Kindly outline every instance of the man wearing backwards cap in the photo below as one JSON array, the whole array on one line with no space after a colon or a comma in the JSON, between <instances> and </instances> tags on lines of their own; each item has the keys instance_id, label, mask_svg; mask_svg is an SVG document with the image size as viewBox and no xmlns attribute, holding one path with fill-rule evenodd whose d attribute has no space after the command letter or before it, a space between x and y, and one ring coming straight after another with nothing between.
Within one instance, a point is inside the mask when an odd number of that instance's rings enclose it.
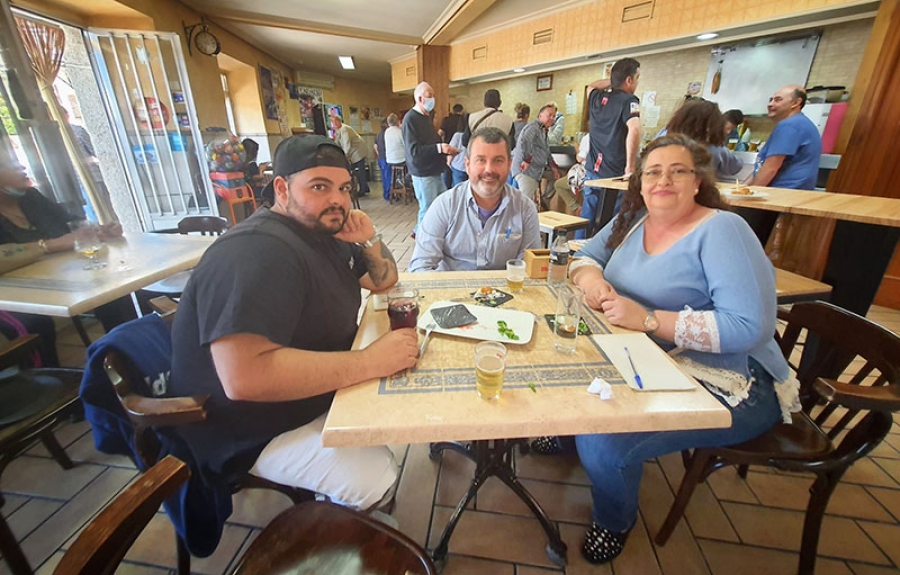
<instances>
[{"instance_id":1,"label":"man wearing backwards cap","mask_svg":"<svg viewBox=\"0 0 900 575\"><path fill-rule=\"evenodd\" d=\"M391 492L399 470L388 447L324 449L321 444L321 430L335 390L407 369L416 363L417 337L414 328L391 331L363 350L349 351L356 332L361 287L381 291L397 282L397 269L393 257L365 212L350 209L351 169L342 149L324 136L303 136L284 140L275 151L272 184L276 204L270 209L263 208L219 238L206 252L185 288L173 328L172 394L181 396L209 394L207 421L179 428L207 480L236 482L249 471L272 481L309 489L329 496L333 501L360 509L372 508Z\"/></svg>"}]
</instances>

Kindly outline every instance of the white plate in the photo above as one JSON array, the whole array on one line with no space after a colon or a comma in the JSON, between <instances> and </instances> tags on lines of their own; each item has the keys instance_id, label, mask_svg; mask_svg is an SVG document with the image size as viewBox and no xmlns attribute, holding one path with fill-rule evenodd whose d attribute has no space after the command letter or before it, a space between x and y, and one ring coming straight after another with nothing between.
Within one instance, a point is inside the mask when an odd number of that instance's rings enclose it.
<instances>
[{"instance_id":1,"label":"white plate","mask_svg":"<svg viewBox=\"0 0 900 575\"><path fill-rule=\"evenodd\" d=\"M720 194L728 199L743 200L755 200L764 199L770 195L766 192L751 190L750 194L734 194L734 188L730 188L722 191Z\"/></svg>"},{"instance_id":2,"label":"white plate","mask_svg":"<svg viewBox=\"0 0 900 575\"><path fill-rule=\"evenodd\" d=\"M420 314L417 324L419 328L424 330L427 325L435 322L430 310L457 305L464 305L469 312L477 318L476 322L470 325L447 329L436 327L433 332L479 340L494 341L510 344L526 344L531 340L534 328L535 320L534 314L525 312L495 308L471 304L462 304L450 301L440 301L432 304L426 312ZM497 323L501 320L505 321L507 325L520 339L512 340L500 334Z\"/></svg>"}]
</instances>

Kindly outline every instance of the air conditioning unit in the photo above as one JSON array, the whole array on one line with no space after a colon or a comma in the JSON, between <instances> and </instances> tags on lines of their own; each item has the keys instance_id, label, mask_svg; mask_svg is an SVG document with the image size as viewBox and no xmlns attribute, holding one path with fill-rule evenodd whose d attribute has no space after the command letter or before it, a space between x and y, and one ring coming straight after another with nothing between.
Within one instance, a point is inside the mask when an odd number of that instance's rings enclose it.
<instances>
[{"instance_id":1,"label":"air conditioning unit","mask_svg":"<svg viewBox=\"0 0 900 575\"><path fill-rule=\"evenodd\" d=\"M296 71L295 83L302 88L303 86L317 88L328 89L333 90L335 86L334 83L334 78L332 75L303 71Z\"/></svg>"}]
</instances>

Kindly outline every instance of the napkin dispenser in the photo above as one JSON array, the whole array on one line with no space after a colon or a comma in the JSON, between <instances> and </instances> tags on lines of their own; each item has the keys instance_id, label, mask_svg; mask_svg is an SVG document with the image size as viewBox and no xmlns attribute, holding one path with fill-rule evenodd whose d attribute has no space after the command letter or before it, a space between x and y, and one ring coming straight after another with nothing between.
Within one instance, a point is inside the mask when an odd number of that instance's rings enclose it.
<instances>
[{"instance_id":1,"label":"napkin dispenser","mask_svg":"<svg viewBox=\"0 0 900 575\"><path fill-rule=\"evenodd\" d=\"M526 266L526 273L529 278L537 279L546 278L548 274L550 251L549 249L526 249L524 258Z\"/></svg>"}]
</instances>

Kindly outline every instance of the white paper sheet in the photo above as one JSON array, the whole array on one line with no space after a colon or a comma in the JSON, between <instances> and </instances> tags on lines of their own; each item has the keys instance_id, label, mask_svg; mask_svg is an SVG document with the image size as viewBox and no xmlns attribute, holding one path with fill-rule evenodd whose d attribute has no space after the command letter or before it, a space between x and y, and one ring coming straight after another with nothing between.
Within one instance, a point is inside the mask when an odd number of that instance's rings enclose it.
<instances>
[{"instance_id":1,"label":"white paper sheet","mask_svg":"<svg viewBox=\"0 0 900 575\"><path fill-rule=\"evenodd\" d=\"M621 374L632 389L642 391L679 390L692 390L698 387L698 383L679 368L668 355L643 333L624 334L594 335L593 339L601 348ZM625 351L627 346L636 370L640 375L644 389L639 389Z\"/></svg>"}]
</instances>

